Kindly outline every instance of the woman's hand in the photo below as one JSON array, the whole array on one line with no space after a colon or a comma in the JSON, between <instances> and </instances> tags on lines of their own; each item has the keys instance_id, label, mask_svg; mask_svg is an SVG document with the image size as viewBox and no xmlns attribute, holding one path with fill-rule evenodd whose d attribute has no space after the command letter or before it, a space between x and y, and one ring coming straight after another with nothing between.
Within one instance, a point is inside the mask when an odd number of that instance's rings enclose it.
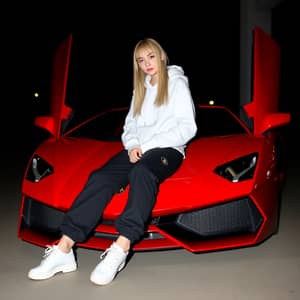
<instances>
[{"instance_id":1,"label":"woman's hand","mask_svg":"<svg viewBox=\"0 0 300 300\"><path fill-rule=\"evenodd\" d=\"M139 161L142 156L142 151L140 147L138 147L131 149L128 153L130 162L133 163L137 163L135 162Z\"/></svg>"}]
</instances>

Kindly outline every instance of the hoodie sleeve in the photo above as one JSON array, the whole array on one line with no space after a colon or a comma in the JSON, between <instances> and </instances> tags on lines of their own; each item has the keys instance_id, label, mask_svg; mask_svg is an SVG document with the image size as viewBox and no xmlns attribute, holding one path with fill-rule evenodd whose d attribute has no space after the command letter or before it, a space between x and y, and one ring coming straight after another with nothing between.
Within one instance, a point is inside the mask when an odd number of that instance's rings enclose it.
<instances>
[{"instance_id":1,"label":"hoodie sleeve","mask_svg":"<svg viewBox=\"0 0 300 300\"><path fill-rule=\"evenodd\" d=\"M187 142L195 136L197 129L195 118L195 109L193 101L187 81L183 78L177 78L172 89L170 90L169 101L167 105L171 106L170 110L172 113L167 114L160 124L161 130L147 139L141 146L143 153L152 148L159 147L178 147L185 146Z\"/></svg>"},{"instance_id":2,"label":"hoodie sleeve","mask_svg":"<svg viewBox=\"0 0 300 300\"><path fill-rule=\"evenodd\" d=\"M125 119L125 123L123 128L123 132L121 138L123 145L126 150L129 150L136 147L140 145L137 134L136 121L134 117L133 116L133 101L134 97L132 97L131 104L127 115Z\"/></svg>"}]
</instances>

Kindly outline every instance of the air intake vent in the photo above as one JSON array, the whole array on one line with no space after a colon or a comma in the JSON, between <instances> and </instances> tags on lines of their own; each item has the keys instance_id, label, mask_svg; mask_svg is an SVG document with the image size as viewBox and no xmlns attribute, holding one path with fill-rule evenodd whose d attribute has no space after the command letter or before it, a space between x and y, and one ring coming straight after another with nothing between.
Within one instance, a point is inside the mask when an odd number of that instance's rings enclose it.
<instances>
[{"instance_id":1,"label":"air intake vent","mask_svg":"<svg viewBox=\"0 0 300 300\"><path fill-rule=\"evenodd\" d=\"M176 237L197 239L241 233L252 233L258 230L263 220L257 208L249 198L244 198L239 200L233 201L192 212L171 216L161 218L159 222L159 227L163 230Z\"/></svg>"}]
</instances>

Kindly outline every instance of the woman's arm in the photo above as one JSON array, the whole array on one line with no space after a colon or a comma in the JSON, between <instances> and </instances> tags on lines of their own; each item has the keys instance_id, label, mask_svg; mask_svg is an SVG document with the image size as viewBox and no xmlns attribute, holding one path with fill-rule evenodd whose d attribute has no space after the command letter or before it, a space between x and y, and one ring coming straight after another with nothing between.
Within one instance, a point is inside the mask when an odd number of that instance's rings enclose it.
<instances>
[{"instance_id":1,"label":"woman's arm","mask_svg":"<svg viewBox=\"0 0 300 300\"><path fill-rule=\"evenodd\" d=\"M134 117L133 116L133 104L134 98L132 98L130 107L128 113L126 117L122 135L121 138L123 144L125 149L129 151L130 150L136 147L139 147L139 141L137 136L136 121Z\"/></svg>"}]
</instances>

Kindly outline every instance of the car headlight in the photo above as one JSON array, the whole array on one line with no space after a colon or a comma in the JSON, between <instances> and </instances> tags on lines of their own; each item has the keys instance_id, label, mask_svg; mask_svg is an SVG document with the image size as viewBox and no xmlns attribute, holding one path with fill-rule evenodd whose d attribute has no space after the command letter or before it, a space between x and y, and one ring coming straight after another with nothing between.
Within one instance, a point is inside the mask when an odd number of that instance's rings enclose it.
<instances>
[{"instance_id":1,"label":"car headlight","mask_svg":"<svg viewBox=\"0 0 300 300\"><path fill-rule=\"evenodd\" d=\"M256 166L257 165L258 153L251 153L251 154L244 156L229 162L218 167L214 170L215 173L232 182L239 182L244 180L251 179L253 178Z\"/></svg>"},{"instance_id":2,"label":"car headlight","mask_svg":"<svg viewBox=\"0 0 300 300\"><path fill-rule=\"evenodd\" d=\"M39 156L38 155L34 155L34 156L32 159L31 164L28 169L27 176L26 174L26 179L32 182L38 182L42 179L53 173L53 167L47 162Z\"/></svg>"}]
</instances>

